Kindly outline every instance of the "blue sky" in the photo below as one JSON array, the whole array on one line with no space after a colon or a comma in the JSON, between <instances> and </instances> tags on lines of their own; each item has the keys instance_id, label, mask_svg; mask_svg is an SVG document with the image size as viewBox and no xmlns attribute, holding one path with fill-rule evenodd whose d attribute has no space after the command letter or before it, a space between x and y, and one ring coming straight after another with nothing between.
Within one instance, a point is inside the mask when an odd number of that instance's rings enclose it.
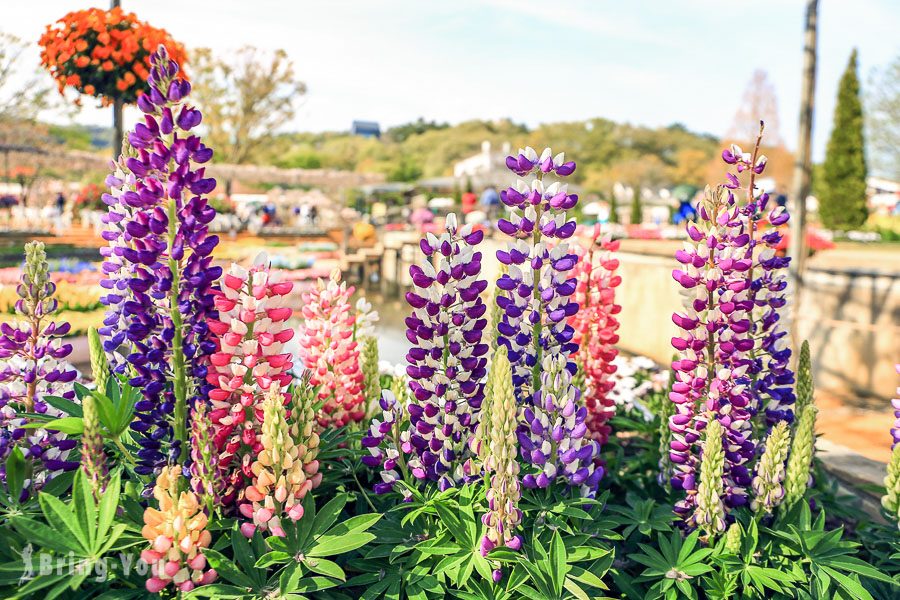
<instances>
[{"instance_id":1,"label":"blue sky","mask_svg":"<svg viewBox=\"0 0 900 600\"><path fill-rule=\"evenodd\" d=\"M474 118L510 117L528 124L599 117L655 126L680 121L692 129L725 135L754 69L766 69L778 95L781 136L791 148L795 146L800 83L804 2L800 0L759 0L743 3L715 0L641 1L571 0L559 2L520 0L457 0L450 2L411 0L123 0L124 8L169 31L188 46L206 46L223 51L247 44L288 50L309 90L292 128L311 131L347 129L352 119L373 119L387 126L421 117L453 122ZM816 160L821 158L830 127L837 82L853 46L859 47L862 78L900 52L900 2L889 0L821 0L819 62L814 138ZM5 1L0 29L36 41L46 23L71 10L105 3L76 0ZM109 114L88 106L75 119L81 123L106 124Z\"/></svg>"}]
</instances>

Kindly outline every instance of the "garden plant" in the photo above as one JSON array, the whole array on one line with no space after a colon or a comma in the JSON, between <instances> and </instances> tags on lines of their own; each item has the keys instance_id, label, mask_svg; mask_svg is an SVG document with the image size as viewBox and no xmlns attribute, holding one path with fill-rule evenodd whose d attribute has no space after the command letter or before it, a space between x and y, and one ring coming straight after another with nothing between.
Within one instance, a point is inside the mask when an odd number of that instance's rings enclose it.
<instances>
[{"instance_id":1,"label":"garden plant","mask_svg":"<svg viewBox=\"0 0 900 600\"><path fill-rule=\"evenodd\" d=\"M755 186L767 163L757 144L748 152L734 145L723 152L724 183L708 187L672 265L684 306L671 317L680 332L671 342L676 355L668 371L644 359L617 355L618 243L600 230L582 231L570 214L580 200L565 183L577 165L563 154L524 148L506 159L511 185L499 194L506 210L495 226L508 243L492 257L481 253L484 231L448 216L442 233L421 239L421 260L409 270L406 369L380 369L371 306L335 274L301 296L300 328L289 325L295 291L262 254L252 265L222 265L213 258L219 239L208 230L216 214L207 197L217 185L203 170L213 153L196 132L203 116L190 104L190 84L179 76L179 64L161 46L148 69L146 87L136 100L142 114L106 182L102 276L104 323L89 333L92 380L83 379L69 364L68 324L58 319L59 297L41 242L29 243L13 309L17 320L0 326L0 595L10 598L205 598L550 600L604 598L886 599L900 597L900 444L894 450L881 519L865 517L815 459L815 404L807 344L793 353L784 310L790 296L778 228L789 216ZM483 277L482 264L496 260L502 265L496 282Z\"/></svg>"}]
</instances>

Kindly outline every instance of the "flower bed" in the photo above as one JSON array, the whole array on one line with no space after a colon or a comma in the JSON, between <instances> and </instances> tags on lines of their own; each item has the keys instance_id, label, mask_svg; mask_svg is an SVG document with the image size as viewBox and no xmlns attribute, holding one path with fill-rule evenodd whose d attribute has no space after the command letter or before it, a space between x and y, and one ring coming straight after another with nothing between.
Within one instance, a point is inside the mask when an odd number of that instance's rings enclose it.
<instances>
[{"instance_id":1,"label":"flower bed","mask_svg":"<svg viewBox=\"0 0 900 600\"><path fill-rule=\"evenodd\" d=\"M0 436L3 545L0 587L12 597L130 597L289 598L539 599L588 598L896 598L899 568L897 527L867 522L841 497L814 459L815 408L807 345L802 346L795 376L782 318L787 291L777 229L788 217L753 186L766 158L731 147L722 156L733 169L723 186L708 189L672 276L685 292L671 371L617 355L616 244L597 230L585 250L573 243L576 223L566 215L579 202L564 181L577 167L563 155L524 149L505 161L518 179L500 196L510 213L496 225L510 240L497 254L502 273L494 283L482 278L481 231L459 225L454 214L420 241L421 260L410 269L407 367L380 369L371 307L333 273L300 295L302 324L291 327L298 290L261 255L251 266L213 264L212 210L206 198L216 185L201 166L212 156L194 131L201 117L187 102L190 86L160 48L140 107L144 115L108 180L101 285L107 313L102 327L89 333L94 383L82 386L67 363L66 324L53 319L58 302L41 243L29 243L16 307L18 326L0 325ZM896 518L900 484L900 443L889 472L884 516Z\"/></svg>"}]
</instances>

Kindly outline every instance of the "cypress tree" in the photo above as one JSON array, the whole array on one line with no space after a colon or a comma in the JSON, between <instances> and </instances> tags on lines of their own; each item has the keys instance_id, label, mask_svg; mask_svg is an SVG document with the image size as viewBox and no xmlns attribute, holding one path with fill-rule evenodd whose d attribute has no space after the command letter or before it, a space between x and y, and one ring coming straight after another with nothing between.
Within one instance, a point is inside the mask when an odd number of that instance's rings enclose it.
<instances>
[{"instance_id":1,"label":"cypress tree","mask_svg":"<svg viewBox=\"0 0 900 600\"><path fill-rule=\"evenodd\" d=\"M636 224L640 225L643 221L643 211L642 207L640 186L635 185L631 207L631 213L630 222L632 225Z\"/></svg>"},{"instance_id":2,"label":"cypress tree","mask_svg":"<svg viewBox=\"0 0 900 600\"><path fill-rule=\"evenodd\" d=\"M609 203L609 212L608 223L620 223L618 212L617 201L615 193L611 193Z\"/></svg>"},{"instance_id":3,"label":"cypress tree","mask_svg":"<svg viewBox=\"0 0 900 600\"><path fill-rule=\"evenodd\" d=\"M863 111L860 96L860 85L857 74L857 52L854 48L839 86L833 126L822 169L822 176L818 186L819 212L823 224L830 229L848 230L860 227L865 223L868 215L866 196L866 181L867 170L864 152L863 124Z\"/></svg>"}]
</instances>

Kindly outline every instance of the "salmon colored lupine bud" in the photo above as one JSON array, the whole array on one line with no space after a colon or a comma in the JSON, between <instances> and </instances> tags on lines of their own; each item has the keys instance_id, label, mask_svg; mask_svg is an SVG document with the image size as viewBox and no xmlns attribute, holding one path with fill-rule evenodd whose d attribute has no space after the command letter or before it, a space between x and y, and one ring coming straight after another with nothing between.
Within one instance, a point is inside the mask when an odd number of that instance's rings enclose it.
<instances>
[{"instance_id":1,"label":"salmon colored lupine bud","mask_svg":"<svg viewBox=\"0 0 900 600\"><path fill-rule=\"evenodd\" d=\"M327 283L321 280L313 290L303 295L304 306L302 310L304 321L299 330L299 355L311 374L311 383L319 388L319 399L325 403L319 415L319 426L341 426L363 420L365 413L364 376L360 366L358 342L352 338L357 317L349 301L354 289L341 282L340 270L334 270Z\"/></svg>"},{"instance_id":2,"label":"salmon colored lupine bud","mask_svg":"<svg viewBox=\"0 0 900 600\"><path fill-rule=\"evenodd\" d=\"M208 518L200 504L198 497L193 491L178 491L181 486L187 487L187 482L182 481L180 466L163 467L158 477L153 492L159 508L148 507L144 513L143 537L151 543L152 549L143 550L140 557L150 565L152 576L146 581L146 589L152 593L158 593L170 583L182 591L188 591L196 586L196 582L211 583L215 578L215 572L204 571L207 561L201 552L211 544L211 535L206 529Z\"/></svg>"},{"instance_id":3,"label":"salmon colored lupine bud","mask_svg":"<svg viewBox=\"0 0 900 600\"><path fill-rule=\"evenodd\" d=\"M287 305L287 295L292 289L292 283L280 281L279 276L271 271L267 257L261 253L249 270L233 264L226 278L226 284L216 297L219 319L209 322L217 347L206 381L215 387L209 394L210 405L209 416L213 432L211 436L217 455L214 461L219 477L226 484L218 488L218 501L226 506L239 497L251 476L249 468L261 446L259 442L263 415L262 406L263 398L272 387L286 390L291 380L290 370L293 366L293 357L283 346L293 337L293 330L285 325L292 312ZM247 499L252 502L261 500L251 491ZM290 397L282 393L281 402L286 403Z\"/></svg>"},{"instance_id":4,"label":"salmon colored lupine bud","mask_svg":"<svg viewBox=\"0 0 900 600\"><path fill-rule=\"evenodd\" d=\"M250 515L252 528L242 526L241 531L246 535L257 530L279 536L285 535L280 519L285 516L292 520L302 518L303 510L298 508L303 498L312 486L304 469L303 456L308 451L304 446L296 444L287 420L282 394L277 384L273 384L266 395L263 404L263 420L260 438L262 448L251 468L254 480L244 489L243 498L238 500L241 514ZM248 502L251 508L246 508Z\"/></svg>"}]
</instances>

